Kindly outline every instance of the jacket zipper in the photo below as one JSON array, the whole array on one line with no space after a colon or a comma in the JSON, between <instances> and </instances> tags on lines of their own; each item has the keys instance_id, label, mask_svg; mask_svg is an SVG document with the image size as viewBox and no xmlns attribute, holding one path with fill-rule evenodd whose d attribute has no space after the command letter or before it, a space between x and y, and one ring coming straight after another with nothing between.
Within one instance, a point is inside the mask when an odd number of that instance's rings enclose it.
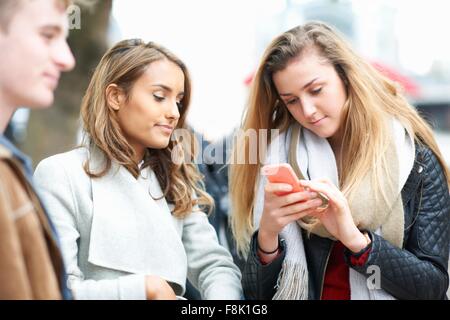
<instances>
[{"instance_id":1,"label":"jacket zipper","mask_svg":"<svg viewBox=\"0 0 450 320\"><path fill-rule=\"evenodd\" d=\"M328 264L331 253L335 243L334 240L329 251L327 257L324 270L323 272L321 286L320 297L319 295L321 301L322 299L323 290L324 284L324 280Z\"/></svg>"}]
</instances>

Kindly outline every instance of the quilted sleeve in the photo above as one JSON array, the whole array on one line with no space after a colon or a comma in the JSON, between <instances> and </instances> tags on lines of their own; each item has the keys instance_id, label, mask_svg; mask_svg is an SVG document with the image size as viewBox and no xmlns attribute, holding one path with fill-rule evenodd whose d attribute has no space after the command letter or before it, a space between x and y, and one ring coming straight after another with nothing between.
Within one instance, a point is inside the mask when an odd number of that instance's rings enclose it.
<instances>
[{"instance_id":1,"label":"quilted sleeve","mask_svg":"<svg viewBox=\"0 0 450 320\"><path fill-rule=\"evenodd\" d=\"M279 240L280 254L271 263L263 265L259 259L257 252L257 232L255 232L251 241L249 254L245 263L242 278L242 283L245 298L251 300L271 300L276 292L276 285L279 273L281 271L282 265L285 255L285 244L283 240Z\"/></svg>"},{"instance_id":2,"label":"quilted sleeve","mask_svg":"<svg viewBox=\"0 0 450 320\"><path fill-rule=\"evenodd\" d=\"M372 248L367 261L363 266L351 266L357 271L366 275L372 274L373 266L379 267L380 273L380 287L399 299L446 299L446 292L449 283L448 270L448 262L450 246L450 198L448 186L441 166L432 151L427 148L423 152L422 162L424 167L418 169L423 170L422 179L422 199L416 205L415 212L417 212L416 219L409 231L409 237L404 249L396 248L376 233L370 233L372 240Z\"/></svg>"}]
</instances>

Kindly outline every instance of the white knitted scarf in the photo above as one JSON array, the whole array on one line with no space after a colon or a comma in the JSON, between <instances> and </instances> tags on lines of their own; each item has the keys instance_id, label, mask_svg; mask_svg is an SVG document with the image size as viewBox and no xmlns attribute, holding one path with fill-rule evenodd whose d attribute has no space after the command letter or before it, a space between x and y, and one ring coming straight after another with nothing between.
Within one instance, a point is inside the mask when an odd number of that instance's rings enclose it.
<instances>
[{"instance_id":1,"label":"white knitted scarf","mask_svg":"<svg viewBox=\"0 0 450 320\"><path fill-rule=\"evenodd\" d=\"M384 201L374 198L370 182L369 175L365 177L358 191L358 195L348 201L355 223L359 228L373 231L380 235L397 247L402 247L403 243L404 223L404 215L401 191L413 166L415 153L414 141L397 119L392 119L391 124L392 144L387 148L388 170L389 174L382 183L387 190L388 200ZM319 137L307 129L294 130L298 124L294 124L287 130L274 138L268 147L264 164L287 163L293 151L296 162L303 176L308 179L329 178L337 187L339 183L338 172L335 157L327 139ZM306 223L300 220L284 227L280 235L286 242L286 254L278 280L276 293L273 299L294 300L308 300L308 276L307 259L305 254L301 226L309 231L323 237L331 237L324 227L319 224L312 228ZM394 299L390 294L380 288L369 288L366 276L350 268L349 273L352 300L379 300ZM258 229L264 203L264 186L267 182L266 178L259 176L253 216L254 227ZM296 145L296 150L290 150L292 131L298 132L301 138Z\"/></svg>"}]
</instances>

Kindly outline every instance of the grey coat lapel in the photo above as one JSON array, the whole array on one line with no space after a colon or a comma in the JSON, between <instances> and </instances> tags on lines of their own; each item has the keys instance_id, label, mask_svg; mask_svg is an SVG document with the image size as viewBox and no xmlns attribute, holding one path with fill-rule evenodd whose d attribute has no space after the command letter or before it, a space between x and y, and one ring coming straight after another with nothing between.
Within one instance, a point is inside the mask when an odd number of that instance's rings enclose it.
<instances>
[{"instance_id":1,"label":"grey coat lapel","mask_svg":"<svg viewBox=\"0 0 450 320\"><path fill-rule=\"evenodd\" d=\"M137 274L157 274L170 281L183 285L186 279L187 259L180 235L175 228L175 222L163 198L163 203L156 203L149 194L125 168L114 163L108 174L101 178L92 179L93 215L88 261L96 265ZM94 167L99 164L99 156L92 153L91 163ZM159 188L159 184L151 186L152 190Z\"/></svg>"}]
</instances>

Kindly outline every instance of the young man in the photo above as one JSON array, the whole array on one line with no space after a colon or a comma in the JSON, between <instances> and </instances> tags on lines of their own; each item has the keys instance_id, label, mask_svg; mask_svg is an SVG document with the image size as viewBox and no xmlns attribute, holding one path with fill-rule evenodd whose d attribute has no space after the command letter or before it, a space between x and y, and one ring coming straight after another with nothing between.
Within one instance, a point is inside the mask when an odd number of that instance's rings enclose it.
<instances>
[{"instance_id":1,"label":"young man","mask_svg":"<svg viewBox=\"0 0 450 320\"><path fill-rule=\"evenodd\" d=\"M43 208L31 184L31 162L2 135L11 117L17 108L24 106L35 109L47 108L53 103L54 94L61 72L68 71L74 67L74 58L67 44L68 22L66 11L69 1L59 0L0 0L0 258L0 299L70 299L71 295L66 285L66 276L54 229Z\"/></svg>"}]
</instances>

